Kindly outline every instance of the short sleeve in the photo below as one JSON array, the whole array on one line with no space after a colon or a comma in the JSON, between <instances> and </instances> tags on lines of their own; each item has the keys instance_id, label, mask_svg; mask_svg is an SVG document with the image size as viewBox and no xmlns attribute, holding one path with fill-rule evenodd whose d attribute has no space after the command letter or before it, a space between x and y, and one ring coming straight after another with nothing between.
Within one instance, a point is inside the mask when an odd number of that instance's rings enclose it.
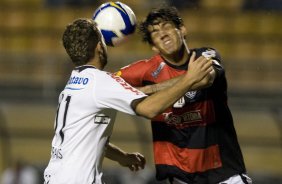
<instances>
[{"instance_id":1,"label":"short sleeve","mask_svg":"<svg viewBox=\"0 0 282 184\"><path fill-rule=\"evenodd\" d=\"M95 101L96 101L99 108L111 108L116 110L119 111L130 114L135 115L135 113L131 106L131 104L133 100L145 97L147 96L142 92L136 89L126 82L120 77L115 75L115 74L103 72L100 72L95 75L96 80L95 78L96 83L94 86L94 91Z\"/></svg>"}]
</instances>

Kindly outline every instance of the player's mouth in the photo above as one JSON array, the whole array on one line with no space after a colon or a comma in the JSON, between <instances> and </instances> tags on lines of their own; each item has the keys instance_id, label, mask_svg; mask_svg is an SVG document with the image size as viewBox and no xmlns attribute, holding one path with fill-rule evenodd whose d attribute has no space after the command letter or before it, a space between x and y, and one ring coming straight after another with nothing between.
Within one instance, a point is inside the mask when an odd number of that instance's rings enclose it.
<instances>
[{"instance_id":1,"label":"player's mouth","mask_svg":"<svg viewBox=\"0 0 282 184\"><path fill-rule=\"evenodd\" d=\"M169 40L164 41L165 46L166 45L169 45L171 42L170 38Z\"/></svg>"},{"instance_id":2,"label":"player's mouth","mask_svg":"<svg viewBox=\"0 0 282 184\"><path fill-rule=\"evenodd\" d=\"M164 48L167 49L171 48L173 45L173 44L172 40L168 38L167 40L166 38L163 42Z\"/></svg>"}]
</instances>

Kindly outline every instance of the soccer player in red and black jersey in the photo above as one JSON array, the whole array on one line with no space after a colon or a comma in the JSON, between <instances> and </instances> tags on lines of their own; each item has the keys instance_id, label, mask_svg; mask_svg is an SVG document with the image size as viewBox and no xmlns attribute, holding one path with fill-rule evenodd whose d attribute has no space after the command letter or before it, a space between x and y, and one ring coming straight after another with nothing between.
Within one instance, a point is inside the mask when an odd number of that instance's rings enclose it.
<instances>
[{"instance_id":1,"label":"soccer player in red and black jersey","mask_svg":"<svg viewBox=\"0 0 282 184\"><path fill-rule=\"evenodd\" d=\"M162 7L153 10L148 14L145 20L141 23L139 28L143 36L143 40L149 43L152 48L157 54L149 59L138 61L121 69L117 74L124 78L127 82L136 87L140 87L144 86L143 91L149 93L155 92L164 87L170 86L181 77L182 74L189 72L188 63L190 58L194 55L198 58L202 56L213 60L213 70L209 76L210 83L206 87L199 89L199 86L195 85L192 91L189 91L171 107L151 120L151 124L153 137L154 157L156 169L156 176L158 180L168 180L172 184L241 184L252 183L251 179L246 175L246 169L234 126L232 116L227 103L227 83L224 69L221 64L221 59L218 52L214 49L205 47L201 48L189 49L186 43L186 29L177 11L174 7Z\"/></svg>"}]
</instances>

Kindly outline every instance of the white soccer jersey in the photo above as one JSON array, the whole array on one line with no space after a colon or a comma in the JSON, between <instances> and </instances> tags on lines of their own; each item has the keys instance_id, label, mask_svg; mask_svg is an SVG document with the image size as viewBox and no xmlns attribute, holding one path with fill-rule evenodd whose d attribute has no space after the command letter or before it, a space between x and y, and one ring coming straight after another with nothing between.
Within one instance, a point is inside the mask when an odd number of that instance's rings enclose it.
<instances>
[{"instance_id":1,"label":"white soccer jersey","mask_svg":"<svg viewBox=\"0 0 282 184\"><path fill-rule=\"evenodd\" d=\"M59 101L55 123L55 134L52 143L51 158L47 167L44 173L45 184L102 184L102 177L101 168L105 146L112 132L114 122L115 112L109 112L109 108L129 114L136 115L131 106L131 102L135 99L145 97L146 95L132 87L119 77L109 73L99 70L92 66L82 66L76 68L72 73L70 78L65 88L60 94Z\"/></svg>"}]
</instances>

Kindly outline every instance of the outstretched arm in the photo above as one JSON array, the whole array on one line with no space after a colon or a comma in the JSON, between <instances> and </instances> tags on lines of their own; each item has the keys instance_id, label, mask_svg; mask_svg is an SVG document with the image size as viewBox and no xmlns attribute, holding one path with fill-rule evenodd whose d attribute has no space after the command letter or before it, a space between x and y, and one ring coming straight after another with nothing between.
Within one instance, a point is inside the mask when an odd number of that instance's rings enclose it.
<instances>
[{"instance_id":1,"label":"outstretched arm","mask_svg":"<svg viewBox=\"0 0 282 184\"><path fill-rule=\"evenodd\" d=\"M184 77L182 75L177 77L176 77L166 81L160 83L149 85L147 85L143 87L135 87L139 90L148 95L150 95L156 92L172 86L180 79Z\"/></svg>"},{"instance_id":2,"label":"outstretched arm","mask_svg":"<svg viewBox=\"0 0 282 184\"><path fill-rule=\"evenodd\" d=\"M105 155L105 156L110 159L114 161L116 161L122 166L127 167L132 171L137 171L144 168L146 162L145 157L141 154L136 152L134 153L128 153L122 150L116 146L110 143L109 142L106 148Z\"/></svg>"},{"instance_id":3,"label":"outstretched arm","mask_svg":"<svg viewBox=\"0 0 282 184\"><path fill-rule=\"evenodd\" d=\"M135 87L139 90L148 95L150 95L157 92L158 91L171 87L178 81L182 78L184 77L184 73L183 75L179 76L176 77L166 81L160 83L149 85L142 87ZM202 89L208 87L212 85L216 74L214 69L209 73L200 81L191 86L190 91Z\"/></svg>"}]
</instances>

